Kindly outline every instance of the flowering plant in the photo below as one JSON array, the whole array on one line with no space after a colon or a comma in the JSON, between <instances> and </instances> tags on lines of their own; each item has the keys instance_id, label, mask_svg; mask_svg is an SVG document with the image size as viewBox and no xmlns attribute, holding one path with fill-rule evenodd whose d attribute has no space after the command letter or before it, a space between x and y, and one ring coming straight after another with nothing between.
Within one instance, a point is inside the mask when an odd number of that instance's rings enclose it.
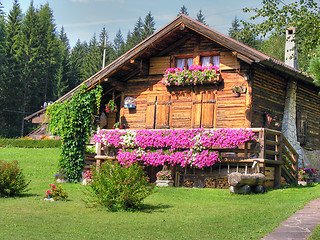
<instances>
[{"instance_id":1,"label":"flowering plant","mask_svg":"<svg viewBox=\"0 0 320 240\"><path fill-rule=\"evenodd\" d=\"M131 164L139 161L146 165L158 166L167 164L174 165L180 165L183 167L189 165L200 168L214 165L219 159L219 152L214 148L234 148L249 140L255 140L254 134L251 130L241 129L214 129L210 130L198 129L187 129L153 130L146 130L129 131L114 130L110 131L104 130L99 131L94 137L96 143L101 143L105 146L119 148L117 159L123 165L130 166Z\"/></svg>"},{"instance_id":2,"label":"flowering plant","mask_svg":"<svg viewBox=\"0 0 320 240\"><path fill-rule=\"evenodd\" d=\"M116 113L118 111L117 108L116 104L115 104L114 100L110 100L106 106L105 109L106 113Z\"/></svg>"},{"instance_id":3,"label":"flowering plant","mask_svg":"<svg viewBox=\"0 0 320 240\"><path fill-rule=\"evenodd\" d=\"M125 125L126 124L120 124L120 122L117 122L113 125L113 129L123 129Z\"/></svg>"},{"instance_id":4,"label":"flowering plant","mask_svg":"<svg viewBox=\"0 0 320 240\"><path fill-rule=\"evenodd\" d=\"M235 84L237 85L233 85L231 88L231 90L235 93L244 94L246 91L246 87L242 84Z\"/></svg>"},{"instance_id":5,"label":"flowering plant","mask_svg":"<svg viewBox=\"0 0 320 240\"><path fill-rule=\"evenodd\" d=\"M67 180L67 177L63 169L62 169L58 172L60 173L55 174L55 179L57 180L58 179L63 180Z\"/></svg>"},{"instance_id":6,"label":"flowering plant","mask_svg":"<svg viewBox=\"0 0 320 240\"><path fill-rule=\"evenodd\" d=\"M49 199L52 198L56 201L61 200L67 201L68 199L68 194L67 192L63 190L61 185L57 186L55 185L49 184L49 186L51 189L46 191L46 196L44 197Z\"/></svg>"},{"instance_id":7,"label":"flowering plant","mask_svg":"<svg viewBox=\"0 0 320 240\"><path fill-rule=\"evenodd\" d=\"M212 79L217 75L217 71L220 69L216 66L201 66L191 65L188 70L183 70L180 68L168 68L163 76L163 82L166 86L177 85L177 86L182 85L190 85L203 84L203 82L207 80Z\"/></svg>"},{"instance_id":8,"label":"flowering plant","mask_svg":"<svg viewBox=\"0 0 320 240\"><path fill-rule=\"evenodd\" d=\"M278 128L280 128L281 127L282 119L275 114L276 113L270 112L272 113L268 112L265 112L266 119L269 126L275 125L274 126Z\"/></svg>"},{"instance_id":9,"label":"flowering plant","mask_svg":"<svg viewBox=\"0 0 320 240\"><path fill-rule=\"evenodd\" d=\"M162 170L160 171L156 174L157 180L172 180L172 175L170 170L168 170L166 165L164 165Z\"/></svg>"},{"instance_id":10,"label":"flowering plant","mask_svg":"<svg viewBox=\"0 0 320 240\"><path fill-rule=\"evenodd\" d=\"M84 178L87 179L92 179L92 174L90 170L87 170L84 174Z\"/></svg>"}]
</instances>

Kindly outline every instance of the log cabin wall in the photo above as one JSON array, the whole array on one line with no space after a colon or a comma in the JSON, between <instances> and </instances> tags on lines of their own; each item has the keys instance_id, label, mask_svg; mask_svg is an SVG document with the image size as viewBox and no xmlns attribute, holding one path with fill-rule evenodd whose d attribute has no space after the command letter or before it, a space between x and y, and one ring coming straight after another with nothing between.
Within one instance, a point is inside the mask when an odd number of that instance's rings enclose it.
<instances>
[{"instance_id":1,"label":"log cabin wall","mask_svg":"<svg viewBox=\"0 0 320 240\"><path fill-rule=\"evenodd\" d=\"M278 115L282 119L284 111L286 90L287 81L284 78L265 68L253 68L252 71L252 126L253 128L260 127L266 127L265 118L265 112L273 112ZM279 128L275 130L282 130Z\"/></svg>"},{"instance_id":2,"label":"log cabin wall","mask_svg":"<svg viewBox=\"0 0 320 240\"><path fill-rule=\"evenodd\" d=\"M314 87L314 85L298 82L297 89L296 99L297 119L297 137L299 141L303 147L310 148L314 150L320 150L319 141L320 143L320 134L319 130L320 122L320 98L318 94L319 88Z\"/></svg>"},{"instance_id":3,"label":"log cabin wall","mask_svg":"<svg viewBox=\"0 0 320 240\"><path fill-rule=\"evenodd\" d=\"M137 102L137 109L123 109L123 100L121 104L120 117L121 122L126 124L126 127L132 129L142 129L193 128L229 128L250 127L251 124L247 116L250 106L251 99L248 94L252 91L248 88L248 84L240 73L240 61L228 50L206 38L201 37L195 34L189 40L173 49L164 56L150 58L149 63L149 75L141 76L137 76L127 81L127 90L124 91L122 99L129 96L135 98ZM162 78L166 69L170 67L175 67L175 58L178 56L192 56L194 63L198 56L203 54L207 56L213 53L220 56L220 68L223 82L218 85L208 84L193 86L174 86L166 87L162 82ZM247 93L243 94L239 97L234 97L231 88L235 84L244 84L248 89Z\"/></svg>"}]
</instances>

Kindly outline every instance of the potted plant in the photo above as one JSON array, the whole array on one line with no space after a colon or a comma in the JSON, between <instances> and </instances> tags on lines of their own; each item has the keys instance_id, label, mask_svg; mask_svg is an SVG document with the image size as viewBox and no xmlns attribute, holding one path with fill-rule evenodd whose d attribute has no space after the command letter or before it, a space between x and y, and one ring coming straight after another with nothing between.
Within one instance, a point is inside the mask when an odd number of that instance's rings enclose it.
<instances>
[{"instance_id":1,"label":"potted plant","mask_svg":"<svg viewBox=\"0 0 320 240\"><path fill-rule=\"evenodd\" d=\"M246 93L246 87L242 84L235 84L237 85L233 85L231 89L233 93L234 96L236 97L240 97L240 95Z\"/></svg>"},{"instance_id":2,"label":"potted plant","mask_svg":"<svg viewBox=\"0 0 320 240\"><path fill-rule=\"evenodd\" d=\"M90 170L87 170L84 174L84 178L82 183L84 184L82 185L89 185L92 180L92 174Z\"/></svg>"},{"instance_id":3,"label":"potted plant","mask_svg":"<svg viewBox=\"0 0 320 240\"><path fill-rule=\"evenodd\" d=\"M106 113L116 113L118 111L117 108L116 104L115 104L114 100L110 100L106 105L105 109Z\"/></svg>"},{"instance_id":4,"label":"potted plant","mask_svg":"<svg viewBox=\"0 0 320 240\"><path fill-rule=\"evenodd\" d=\"M157 173L156 176L157 177L156 186L164 187L173 186L174 181L172 179L172 174L170 170L168 170L166 165L164 165L162 170Z\"/></svg>"},{"instance_id":5,"label":"potted plant","mask_svg":"<svg viewBox=\"0 0 320 240\"><path fill-rule=\"evenodd\" d=\"M66 183L67 181L68 180L66 175L63 169L62 169L58 172L60 173L55 174L55 179L57 183Z\"/></svg>"}]
</instances>

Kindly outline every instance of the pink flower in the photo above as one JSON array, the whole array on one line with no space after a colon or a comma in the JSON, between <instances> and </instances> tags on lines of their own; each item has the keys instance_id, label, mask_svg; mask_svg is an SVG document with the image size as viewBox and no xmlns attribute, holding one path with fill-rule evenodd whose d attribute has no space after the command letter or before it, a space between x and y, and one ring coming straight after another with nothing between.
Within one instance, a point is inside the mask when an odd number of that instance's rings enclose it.
<instances>
[{"instance_id":1,"label":"pink flower","mask_svg":"<svg viewBox=\"0 0 320 240\"><path fill-rule=\"evenodd\" d=\"M57 186L53 185L52 184L52 188L55 188Z\"/></svg>"},{"instance_id":2,"label":"pink flower","mask_svg":"<svg viewBox=\"0 0 320 240\"><path fill-rule=\"evenodd\" d=\"M50 195L50 190L48 190L46 191L47 195Z\"/></svg>"}]
</instances>

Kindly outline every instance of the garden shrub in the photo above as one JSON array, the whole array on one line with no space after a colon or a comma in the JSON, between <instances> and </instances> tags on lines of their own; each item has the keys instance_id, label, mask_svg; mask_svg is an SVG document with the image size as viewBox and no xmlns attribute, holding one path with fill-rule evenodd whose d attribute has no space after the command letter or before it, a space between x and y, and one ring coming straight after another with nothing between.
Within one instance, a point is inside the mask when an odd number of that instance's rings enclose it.
<instances>
[{"instance_id":1,"label":"garden shrub","mask_svg":"<svg viewBox=\"0 0 320 240\"><path fill-rule=\"evenodd\" d=\"M36 140L34 139L16 139L4 138L0 138L0 147L10 147L29 148L59 148L61 145L61 140L47 139Z\"/></svg>"},{"instance_id":2,"label":"garden shrub","mask_svg":"<svg viewBox=\"0 0 320 240\"><path fill-rule=\"evenodd\" d=\"M22 193L28 191L27 186L29 185L30 181L26 181L24 175L22 171L23 170L18 167L18 162L14 161L11 163L3 161L0 160L0 197L9 197L21 194Z\"/></svg>"},{"instance_id":3,"label":"garden shrub","mask_svg":"<svg viewBox=\"0 0 320 240\"><path fill-rule=\"evenodd\" d=\"M88 190L87 199L84 201L91 206L105 206L109 211L130 210L140 209L142 200L152 193L155 184L150 184L141 167L136 164L133 164L129 167L123 167L117 162L113 163L109 162L105 162L98 171L93 168L92 175L92 181Z\"/></svg>"}]
</instances>

